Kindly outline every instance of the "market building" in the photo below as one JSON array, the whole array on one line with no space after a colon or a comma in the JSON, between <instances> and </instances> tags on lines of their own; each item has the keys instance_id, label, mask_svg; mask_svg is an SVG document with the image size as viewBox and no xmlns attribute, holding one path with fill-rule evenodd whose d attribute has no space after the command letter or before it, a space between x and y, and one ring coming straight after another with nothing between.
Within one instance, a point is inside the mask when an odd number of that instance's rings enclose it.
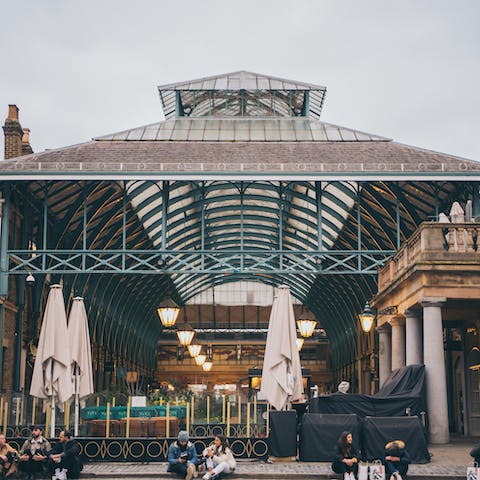
<instances>
[{"instance_id":1,"label":"market building","mask_svg":"<svg viewBox=\"0 0 480 480\"><path fill-rule=\"evenodd\" d=\"M88 311L97 391L109 390L119 382L119 372L135 372L145 385L168 384L174 376L181 384L237 384L239 394L249 381L248 370L261 365L266 329L275 286L289 285L298 317L313 315L318 323L314 335L305 340L300 358L321 392L332 392L341 380L349 380L353 392L374 393L392 370L407 364L424 363L426 367L432 442L447 443L449 431L465 435L479 434L478 371L478 332L479 264L476 221L480 216L480 162L404 145L383 137L327 123L320 119L327 88L243 71L158 87L165 118L157 123L99 137L85 143L33 154L15 106L11 104L5 124L5 160L0 163L2 210L0 266L0 333L3 337L2 392L27 393L44 302L50 284L61 282L67 303L76 295L84 296ZM156 308L168 297L182 307L177 326L192 327L213 366L209 372L199 368L171 331L160 323ZM357 319L367 301L376 309L376 328L364 334ZM448 218L455 201L463 211Z\"/></svg>"}]
</instances>

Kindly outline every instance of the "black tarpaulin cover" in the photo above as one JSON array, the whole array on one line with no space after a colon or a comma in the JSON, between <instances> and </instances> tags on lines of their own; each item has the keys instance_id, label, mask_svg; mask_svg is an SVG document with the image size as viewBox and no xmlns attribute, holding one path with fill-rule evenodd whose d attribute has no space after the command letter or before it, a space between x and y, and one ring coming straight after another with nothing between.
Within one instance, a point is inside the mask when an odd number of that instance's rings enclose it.
<instances>
[{"instance_id":1,"label":"black tarpaulin cover","mask_svg":"<svg viewBox=\"0 0 480 480\"><path fill-rule=\"evenodd\" d=\"M270 430L268 439L269 451L269 455L277 457L282 457L297 456L297 414L295 410L288 410L286 411L270 411L269 417L270 425Z\"/></svg>"},{"instance_id":2,"label":"black tarpaulin cover","mask_svg":"<svg viewBox=\"0 0 480 480\"><path fill-rule=\"evenodd\" d=\"M424 396L425 369L424 365L409 365L393 371L376 394L375 397L388 397L394 395L403 395L407 394L414 396Z\"/></svg>"},{"instance_id":3,"label":"black tarpaulin cover","mask_svg":"<svg viewBox=\"0 0 480 480\"><path fill-rule=\"evenodd\" d=\"M356 414L363 418L367 416L380 417L405 416L410 408L410 415L420 415L420 412L425 411L425 371L423 365L409 365L393 372L376 395L348 394L338 393L318 397L310 400L309 413Z\"/></svg>"},{"instance_id":4,"label":"black tarpaulin cover","mask_svg":"<svg viewBox=\"0 0 480 480\"><path fill-rule=\"evenodd\" d=\"M412 463L428 463L430 458L424 433L420 419L414 415L410 417L365 417L362 429L362 452L364 459L369 460L382 459L385 451L385 445L392 440L401 440L405 442L407 450L410 456Z\"/></svg>"},{"instance_id":5,"label":"black tarpaulin cover","mask_svg":"<svg viewBox=\"0 0 480 480\"><path fill-rule=\"evenodd\" d=\"M301 461L327 461L331 462L333 458L335 446L343 431L348 431L352 432L355 448L360 449L360 424L358 416L354 414L340 414L336 415L326 414L307 413L303 416L303 420L300 431L299 456Z\"/></svg>"}]
</instances>

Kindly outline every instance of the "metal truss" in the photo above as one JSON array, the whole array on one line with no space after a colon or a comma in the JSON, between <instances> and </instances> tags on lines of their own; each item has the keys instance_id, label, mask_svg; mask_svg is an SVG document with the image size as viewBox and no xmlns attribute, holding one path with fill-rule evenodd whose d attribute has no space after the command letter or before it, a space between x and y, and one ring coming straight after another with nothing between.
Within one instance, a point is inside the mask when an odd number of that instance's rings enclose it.
<instances>
[{"instance_id":1,"label":"metal truss","mask_svg":"<svg viewBox=\"0 0 480 480\"><path fill-rule=\"evenodd\" d=\"M264 275L273 274L367 274L376 275L377 271L395 251L391 250L366 250L360 251L344 250L320 251L302 250L238 250L231 249L219 251L213 250L73 250L8 250L9 273L14 274L43 273L57 274L80 273L97 274L110 273L133 274L238 274Z\"/></svg>"}]
</instances>

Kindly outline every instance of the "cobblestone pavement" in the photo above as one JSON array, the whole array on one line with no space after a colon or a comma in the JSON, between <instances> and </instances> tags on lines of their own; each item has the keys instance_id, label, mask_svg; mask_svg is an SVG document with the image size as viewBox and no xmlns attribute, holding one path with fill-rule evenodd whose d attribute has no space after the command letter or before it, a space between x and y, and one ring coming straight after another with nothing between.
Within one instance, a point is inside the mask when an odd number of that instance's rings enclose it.
<instances>
[{"instance_id":1,"label":"cobblestone pavement","mask_svg":"<svg viewBox=\"0 0 480 480\"><path fill-rule=\"evenodd\" d=\"M417 464L411 465L408 474L409 480L416 480L425 479L432 480L437 478L445 480L458 480L466 478L466 467L471 464L471 459L468 454L474 442L473 440L460 440L447 445L429 447L432 458L430 463L421 465ZM260 461L254 461L238 460L235 476L231 477L236 480L249 479L276 479L293 478L297 480L313 478L324 479L330 479L339 478L331 471L330 463L314 462L276 461L272 463ZM156 463L90 463L86 464L81 477L97 477L111 480L120 479L124 480L142 477L160 480L165 478L172 479L172 475L166 473L167 464L163 462Z\"/></svg>"}]
</instances>

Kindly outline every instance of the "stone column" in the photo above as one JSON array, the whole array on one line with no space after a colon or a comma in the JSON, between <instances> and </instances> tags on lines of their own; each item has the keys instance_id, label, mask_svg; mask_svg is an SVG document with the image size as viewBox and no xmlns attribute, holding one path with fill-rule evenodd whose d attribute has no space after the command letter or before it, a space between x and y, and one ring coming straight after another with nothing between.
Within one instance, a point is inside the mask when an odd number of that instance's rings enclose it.
<instances>
[{"instance_id":1,"label":"stone column","mask_svg":"<svg viewBox=\"0 0 480 480\"><path fill-rule=\"evenodd\" d=\"M386 323L376 328L379 335L379 387L381 388L385 381L391 373L391 329L389 324Z\"/></svg>"},{"instance_id":2,"label":"stone column","mask_svg":"<svg viewBox=\"0 0 480 480\"><path fill-rule=\"evenodd\" d=\"M405 310L406 326L406 365L414 365L422 363L422 333L420 311L412 309Z\"/></svg>"},{"instance_id":3,"label":"stone column","mask_svg":"<svg viewBox=\"0 0 480 480\"><path fill-rule=\"evenodd\" d=\"M392 328L392 362L391 367L393 371L404 366L405 366L405 317L401 316L393 316L389 321Z\"/></svg>"},{"instance_id":4,"label":"stone column","mask_svg":"<svg viewBox=\"0 0 480 480\"><path fill-rule=\"evenodd\" d=\"M446 302L446 298L424 298L421 303L423 308L424 346L424 360L426 376L427 403L429 427L429 439L431 443L438 444L445 444L449 442L448 404L447 397L446 375L443 338L443 331L441 307Z\"/></svg>"}]
</instances>

